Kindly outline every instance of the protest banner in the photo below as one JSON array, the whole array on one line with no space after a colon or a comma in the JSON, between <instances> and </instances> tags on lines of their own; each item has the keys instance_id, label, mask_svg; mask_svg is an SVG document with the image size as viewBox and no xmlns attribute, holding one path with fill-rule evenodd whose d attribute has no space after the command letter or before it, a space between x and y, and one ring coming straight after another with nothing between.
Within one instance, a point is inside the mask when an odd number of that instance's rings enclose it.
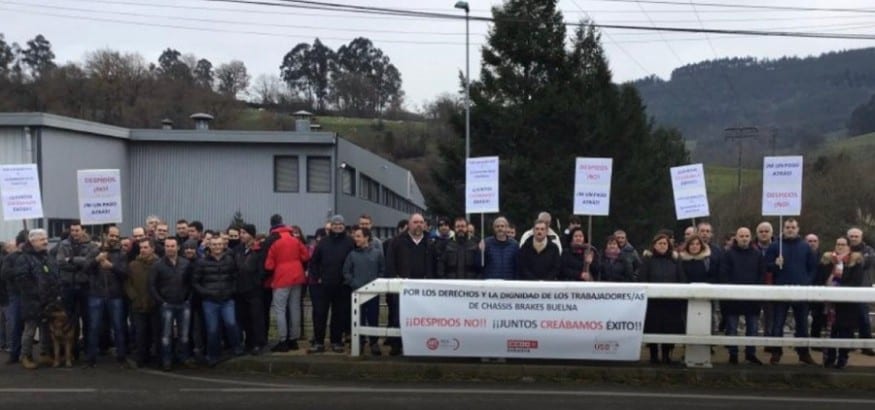
<instances>
[{"instance_id":1,"label":"protest banner","mask_svg":"<svg viewBox=\"0 0 875 410\"><path fill-rule=\"evenodd\" d=\"M589 359L594 360L639 360L647 298L643 288L597 283L588 284L505 281L450 281L417 280L403 282L400 298L400 325L405 355L426 356Z\"/></svg>"},{"instance_id":2,"label":"protest banner","mask_svg":"<svg viewBox=\"0 0 875 410\"><path fill-rule=\"evenodd\" d=\"M707 217L710 213L704 171L702 164L693 164L684 166L674 167L670 170L671 174L676 214L678 220L687 219L694 219L700 217Z\"/></svg>"},{"instance_id":3,"label":"protest banner","mask_svg":"<svg viewBox=\"0 0 875 410\"><path fill-rule=\"evenodd\" d=\"M468 158L466 162L466 214L485 213L494 213L499 212L499 159L496 155L492 157L484 157Z\"/></svg>"},{"instance_id":4,"label":"protest banner","mask_svg":"<svg viewBox=\"0 0 875 410\"><path fill-rule=\"evenodd\" d=\"M36 164L11 164L7 165L0 165L0 201L2 201L3 217L5 221L43 218L43 212L39 177Z\"/></svg>"},{"instance_id":5,"label":"protest banner","mask_svg":"<svg viewBox=\"0 0 875 410\"><path fill-rule=\"evenodd\" d=\"M85 225L96 225L122 222L122 210L120 173L118 169L106 169L102 170L77 170L79 212L81 223Z\"/></svg>"}]
</instances>

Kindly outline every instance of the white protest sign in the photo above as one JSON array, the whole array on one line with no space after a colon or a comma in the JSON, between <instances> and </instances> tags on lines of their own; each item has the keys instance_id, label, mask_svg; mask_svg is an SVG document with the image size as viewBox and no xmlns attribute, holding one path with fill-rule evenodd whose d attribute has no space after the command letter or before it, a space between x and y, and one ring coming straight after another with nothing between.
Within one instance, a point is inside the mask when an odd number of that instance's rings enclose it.
<instances>
[{"instance_id":1,"label":"white protest sign","mask_svg":"<svg viewBox=\"0 0 875 410\"><path fill-rule=\"evenodd\" d=\"M36 164L18 164L16 165L0 165L0 201L2 201L3 216L5 221L43 218L43 212L38 172Z\"/></svg>"},{"instance_id":2,"label":"white protest sign","mask_svg":"<svg viewBox=\"0 0 875 410\"><path fill-rule=\"evenodd\" d=\"M670 169L671 174L676 214L678 220L705 217L709 216L709 206L707 194L704 170L702 164L694 164L685 166L673 167Z\"/></svg>"},{"instance_id":3,"label":"white protest sign","mask_svg":"<svg viewBox=\"0 0 875 410\"><path fill-rule=\"evenodd\" d=\"M763 181L762 214L766 216L789 216L801 214L802 200L803 156L781 156L779 157L764 157Z\"/></svg>"},{"instance_id":4,"label":"white protest sign","mask_svg":"<svg viewBox=\"0 0 875 410\"><path fill-rule=\"evenodd\" d=\"M481 213L495 213L499 212L499 159L496 155L492 157L484 157L468 158L466 162L466 213L470 214Z\"/></svg>"},{"instance_id":5,"label":"white protest sign","mask_svg":"<svg viewBox=\"0 0 875 410\"><path fill-rule=\"evenodd\" d=\"M588 215L609 216L612 169L612 158L584 158L580 157L576 159L573 213L577 215Z\"/></svg>"},{"instance_id":6,"label":"white protest sign","mask_svg":"<svg viewBox=\"0 0 875 410\"><path fill-rule=\"evenodd\" d=\"M80 219L83 225L92 225L122 222L122 208L120 171L116 169L107 169L103 170L77 170L79 209Z\"/></svg>"},{"instance_id":7,"label":"white protest sign","mask_svg":"<svg viewBox=\"0 0 875 410\"><path fill-rule=\"evenodd\" d=\"M405 355L423 356L496 357L523 358L551 358L638 361L640 355L647 298L642 286L603 283L566 283L505 281L421 280L405 280L402 285L400 300L400 325Z\"/></svg>"}]
</instances>

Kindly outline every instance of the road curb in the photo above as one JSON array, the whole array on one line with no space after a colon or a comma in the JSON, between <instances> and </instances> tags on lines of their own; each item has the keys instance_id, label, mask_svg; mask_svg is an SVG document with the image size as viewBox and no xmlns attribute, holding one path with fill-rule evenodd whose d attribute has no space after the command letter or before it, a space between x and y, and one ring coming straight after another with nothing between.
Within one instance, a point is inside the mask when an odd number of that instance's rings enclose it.
<instances>
[{"instance_id":1,"label":"road curb","mask_svg":"<svg viewBox=\"0 0 875 410\"><path fill-rule=\"evenodd\" d=\"M370 359L339 356L290 356L283 357L267 356L237 358L223 363L219 368L228 371L261 373L275 375L354 380L384 381L493 381L626 384L639 385L687 385L740 387L809 388L875 389L875 369L863 368L836 370L812 366L794 365L771 366L717 365L710 369L688 369L681 367L651 366L643 364L599 363L586 362L576 363L541 363L509 361L505 363L482 363L473 359L439 362L427 359L405 358L388 358Z\"/></svg>"}]
</instances>

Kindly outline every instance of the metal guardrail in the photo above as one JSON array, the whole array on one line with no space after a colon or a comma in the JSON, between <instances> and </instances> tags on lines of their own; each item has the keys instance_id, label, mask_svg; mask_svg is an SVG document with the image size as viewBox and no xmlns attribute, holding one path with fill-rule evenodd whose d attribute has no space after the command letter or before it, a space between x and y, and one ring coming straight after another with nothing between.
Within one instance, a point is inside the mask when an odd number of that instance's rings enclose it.
<instances>
[{"instance_id":1,"label":"metal guardrail","mask_svg":"<svg viewBox=\"0 0 875 410\"><path fill-rule=\"evenodd\" d=\"M875 303L875 287L845 288L840 287L804 286L728 285L699 283L687 284L615 283L611 286L644 289L649 299L684 299L688 300L686 334L643 334L643 343L670 343L686 345L684 358L686 367L711 368L711 346L736 345L839 348L875 348L875 339L851 339L735 336L712 335L712 301L729 300L784 302L842 302ZM412 279L378 279L352 292L352 329L351 356L361 355L360 336L401 337L400 328L366 327L360 324L360 310L362 304L382 294L399 294L403 283L417 281ZM563 282L569 290L582 290L587 288L587 282ZM475 282L482 286L485 281L446 281L461 283Z\"/></svg>"}]
</instances>

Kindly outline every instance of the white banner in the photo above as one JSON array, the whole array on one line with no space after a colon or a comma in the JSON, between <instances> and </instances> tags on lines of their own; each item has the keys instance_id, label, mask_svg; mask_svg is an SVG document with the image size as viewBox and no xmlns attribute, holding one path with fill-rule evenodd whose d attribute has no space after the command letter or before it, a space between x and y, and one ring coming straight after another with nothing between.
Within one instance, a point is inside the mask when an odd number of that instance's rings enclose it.
<instances>
[{"instance_id":1,"label":"white banner","mask_svg":"<svg viewBox=\"0 0 875 410\"><path fill-rule=\"evenodd\" d=\"M466 213L470 214L483 213L495 213L499 212L499 159L496 155L492 157L484 157L468 158L466 164Z\"/></svg>"},{"instance_id":2,"label":"white banner","mask_svg":"<svg viewBox=\"0 0 875 410\"><path fill-rule=\"evenodd\" d=\"M684 166L674 167L671 168L671 174L677 220L705 217L709 216L709 207L704 170L702 164L693 164Z\"/></svg>"},{"instance_id":3,"label":"white banner","mask_svg":"<svg viewBox=\"0 0 875 410\"><path fill-rule=\"evenodd\" d=\"M77 170L79 210L81 224L88 225L122 223L122 208L120 171L116 169L107 169L103 170Z\"/></svg>"},{"instance_id":4,"label":"white banner","mask_svg":"<svg viewBox=\"0 0 875 410\"><path fill-rule=\"evenodd\" d=\"M18 164L16 165L0 165L0 201L2 201L3 217L5 221L28 219L43 218L43 212L38 172L36 164Z\"/></svg>"},{"instance_id":5,"label":"white banner","mask_svg":"<svg viewBox=\"0 0 875 410\"><path fill-rule=\"evenodd\" d=\"M576 161L573 211L574 215L586 215L609 216L612 170L612 158L588 158L578 157Z\"/></svg>"},{"instance_id":6,"label":"white banner","mask_svg":"<svg viewBox=\"0 0 875 410\"><path fill-rule=\"evenodd\" d=\"M461 281L409 280L403 282L400 299L400 325L405 355L525 358L552 358L639 361L647 299L643 288L604 283L489 281Z\"/></svg>"},{"instance_id":7,"label":"white banner","mask_svg":"<svg viewBox=\"0 0 875 410\"><path fill-rule=\"evenodd\" d=\"M781 156L779 157L764 157L763 182L762 213L765 216L793 216L801 214L802 202L803 156Z\"/></svg>"}]
</instances>

